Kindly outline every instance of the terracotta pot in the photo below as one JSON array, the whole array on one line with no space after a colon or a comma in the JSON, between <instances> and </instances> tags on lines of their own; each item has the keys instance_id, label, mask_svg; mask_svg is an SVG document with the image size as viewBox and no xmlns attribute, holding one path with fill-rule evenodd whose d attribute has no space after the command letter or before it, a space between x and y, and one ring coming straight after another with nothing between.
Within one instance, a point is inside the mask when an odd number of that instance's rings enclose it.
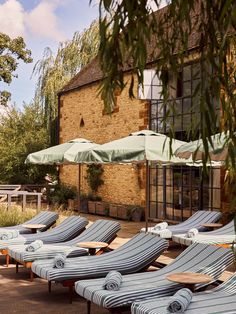
<instances>
[{"instance_id":1,"label":"terracotta pot","mask_svg":"<svg viewBox=\"0 0 236 314\"><path fill-rule=\"evenodd\" d=\"M88 212L92 214L95 214L96 212L96 202L92 201L88 201Z\"/></svg>"},{"instance_id":2,"label":"terracotta pot","mask_svg":"<svg viewBox=\"0 0 236 314\"><path fill-rule=\"evenodd\" d=\"M109 216L113 218L117 218L117 205L111 204L110 203L109 210Z\"/></svg>"}]
</instances>

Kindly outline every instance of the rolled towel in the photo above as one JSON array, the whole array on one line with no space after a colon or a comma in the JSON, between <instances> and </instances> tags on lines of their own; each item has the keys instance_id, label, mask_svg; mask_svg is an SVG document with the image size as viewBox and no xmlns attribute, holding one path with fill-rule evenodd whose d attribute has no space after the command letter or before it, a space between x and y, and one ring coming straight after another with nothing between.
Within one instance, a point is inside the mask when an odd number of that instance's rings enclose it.
<instances>
[{"instance_id":1,"label":"rolled towel","mask_svg":"<svg viewBox=\"0 0 236 314\"><path fill-rule=\"evenodd\" d=\"M187 233L187 236L188 238L192 238L196 236L198 233L198 229L194 228L190 229Z\"/></svg>"},{"instance_id":2,"label":"rolled towel","mask_svg":"<svg viewBox=\"0 0 236 314\"><path fill-rule=\"evenodd\" d=\"M43 246L43 241L39 240L37 240L31 243L27 246L26 246L25 250L29 252L34 252Z\"/></svg>"},{"instance_id":3,"label":"rolled towel","mask_svg":"<svg viewBox=\"0 0 236 314\"><path fill-rule=\"evenodd\" d=\"M103 286L103 287L105 290L118 291L122 283L122 276L120 272L114 271L110 271L105 278L105 280Z\"/></svg>"},{"instance_id":4,"label":"rolled towel","mask_svg":"<svg viewBox=\"0 0 236 314\"><path fill-rule=\"evenodd\" d=\"M53 264L54 263L53 267L56 268L60 269L64 268L66 260L66 255L62 254L57 254L54 258Z\"/></svg>"},{"instance_id":5,"label":"rolled towel","mask_svg":"<svg viewBox=\"0 0 236 314\"><path fill-rule=\"evenodd\" d=\"M169 230L169 229L165 229L160 231L159 230L158 235L162 238L168 239L172 237L172 231Z\"/></svg>"},{"instance_id":6,"label":"rolled towel","mask_svg":"<svg viewBox=\"0 0 236 314\"><path fill-rule=\"evenodd\" d=\"M160 230L162 230L167 229L168 225L168 223L166 222L161 222L163 223L159 223L154 226L153 229L157 231Z\"/></svg>"},{"instance_id":7,"label":"rolled towel","mask_svg":"<svg viewBox=\"0 0 236 314\"><path fill-rule=\"evenodd\" d=\"M19 231L17 230L3 230L1 231L0 229L0 239L3 240L7 240L11 239L16 238L19 236Z\"/></svg>"},{"instance_id":8,"label":"rolled towel","mask_svg":"<svg viewBox=\"0 0 236 314\"><path fill-rule=\"evenodd\" d=\"M170 300L167 306L167 310L171 313L184 313L185 311L188 307L191 301L193 294L189 289L185 288L183 289L181 289L174 294L170 299Z\"/></svg>"}]
</instances>

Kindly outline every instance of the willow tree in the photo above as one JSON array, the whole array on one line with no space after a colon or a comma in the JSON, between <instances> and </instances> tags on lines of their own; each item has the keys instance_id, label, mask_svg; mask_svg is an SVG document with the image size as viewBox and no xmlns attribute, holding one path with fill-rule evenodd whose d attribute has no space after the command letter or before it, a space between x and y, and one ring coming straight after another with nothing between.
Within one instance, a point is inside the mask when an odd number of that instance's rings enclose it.
<instances>
[{"instance_id":1,"label":"willow tree","mask_svg":"<svg viewBox=\"0 0 236 314\"><path fill-rule=\"evenodd\" d=\"M128 67L131 72L132 78L129 88L130 97L134 97L134 76L137 76L139 84L143 84L143 73L149 60L148 47L152 46L152 61L156 60L155 67L157 72L161 74L161 79L164 87L168 87L170 72L176 75L188 56L188 46L191 34L195 33L194 42L204 80L197 85L194 93L200 92L199 106L201 111L201 123L191 126L191 134L200 134L204 143L205 153L203 162L205 166L209 156L207 142L211 140L210 136L218 131L216 113L212 104L215 98L220 99L222 116L221 129L227 131L229 135L228 140L229 153L227 162L235 169L236 121L236 95L235 91L236 85L236 44L235 40L236 20L236 0L190 0L186 1L178 0L167 1L169 5L161 9L158 14L153 12L153 3L158 9L162 1L158 0L100 0L100 17L99 21L101 42L99 55L101 65L104 75L100 91L107 109L111 111L114 104L114 95L117 88L123 90L126 85L123 69ZM171 115L175 109L169 102L170 97L168 88L163 88L164 103L168 108L167 112ZM171 136L175 133L173 127L169 135Z\"/></svg>"},{"instance_id":2,"label":"willow tree","mask_svg":"<svg viewBox=\"0 0 236 314\"><path fill-rule=\"evenodd\" d=\"M28 63L32 62L31 51L27 49L24 41L22 37L19 37L12 39L6 34L0 33L0 81L9 84L12 82L13 77L18 77L15 73L18 66L18 60L23 62ZM0 93L0 105L6 105L11 96L10 92L5 90L1 90Z\"/></svg>"},{"instance_id":3,"label":"willow tree","mask_svg":"<svg viewBox=\"0 0 236 314\"><path fill-rule=\"evenodd\" d=\"M44 110L44 117L47 128L50 133L50 137L51 144L55 144L55 138L56 120L58 112L57 99L57 94L70 79L78 72L93 58L97 55L99 44L99 27L97 21L93 21L88 29L86 29L82 32L75 32L72 40L60 43L56 54L54 55L50 48L46 48L44 54L43 59L37 62L33 73L38 76L38 81L36 91L36 97L41 103Z\"/></svg>"}]
</instances>

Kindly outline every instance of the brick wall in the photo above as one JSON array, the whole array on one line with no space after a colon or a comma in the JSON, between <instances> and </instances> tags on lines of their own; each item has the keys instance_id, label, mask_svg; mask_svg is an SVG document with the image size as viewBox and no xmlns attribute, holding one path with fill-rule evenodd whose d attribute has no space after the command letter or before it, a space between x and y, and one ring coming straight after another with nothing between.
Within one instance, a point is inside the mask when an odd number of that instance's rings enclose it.
<instances>
[{"instance_id":1,"label":"brick wall","mask_svg":"<svg viewBox=\"0 0 236 314\"><path fill-rule=\"evenodd\" d=\"M148 103L137 99L131 100L128 95L128 88L121 93L117 93L117 107L112 115L104 114L103 103L98 94L98 84L94 83L74 91L68 92L60 97L60 143L79 137L88 139L100 144L126 136L132 132L146 128L148 124ZM144 205L145 195L143 182L145 178L144 168L139 166L132 167L131 165L105 165L103 175L104 185L99 188L98 195L101 195L104 201L127 204L139 204ZM62 166L60 172L60 180L68 184L77 185L78 181L78 166ZM89 188L86 181L86 166L82 166L82 190L89 193Z\"/></svg>"}]
</instances>

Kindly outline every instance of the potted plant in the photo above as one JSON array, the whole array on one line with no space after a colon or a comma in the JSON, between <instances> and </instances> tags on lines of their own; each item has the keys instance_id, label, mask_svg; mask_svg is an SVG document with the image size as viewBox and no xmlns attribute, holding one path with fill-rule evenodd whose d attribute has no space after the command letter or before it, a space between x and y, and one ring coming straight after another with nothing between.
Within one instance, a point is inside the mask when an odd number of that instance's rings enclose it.
<instances>
[{"instance_id":1,"label":"potted plant","mask_svg":"<svg viewBox=\"0 0 236 314\"><path fill-rule=\"evenodd\" d=\"M132 206L130 209L130 217L132 221L139 222L142 220L144 212L144 209L140 206L136 205L138 206Z\"/></svg>"},{"instance_id":2,"label":"potted plant","mask_svg":"<svg viewBox=\"0 0 236 314\"><path fill-rule=\"evenodd\" d=\"M75 210L73 209L76 207L76 203L77 193L76 187L64 184L57 184L55 187L55 188L52 195L52 203L54 204L58 204L56 205L61 206L65 209L67 208Z\"/></svg>"},{"instance_id":3,"label":"potted plant","mask_svg":"<svg viewBox=\"0 0 236 314\"><path fill-rule=\"evenodd\" d=\"M84 213L88 213L88 195L84 194L81 194L80 197L79 204L79 208L80 212Z\"/></svg>"},{"instance_id":4,"label":"potted plant","mask_svg":"<svg viewBox=\"0 0 236 314\"><path fill-rule=\"evenodd\" d=\"M87 176L86 178L92 193L89 194L88 207L88 209L89 213L96 214L104 214L105 216L105 208L102 203L102 198L96 194L98 190L98 189L104 182L101 177L104 171L101 165L97 164L92 164L87 166Z\"/></svg>"},{"instance_id":5,"label":"potted plant","mask_svg":"<svg viewBox=\"0 0 236 314\"><path fill-rule=\"evenodd\" d=\"M110 204L109 207L109 216L113 218L126 219L128 219L127 208L127 206L122 204Z\"/></svg>"},{"instance_id":6,"label":"potted plant","mask_svg":"<svg viewBox=\"0 0 236 314\"><path fill-rule=\"evenodd\" d=\"M102 202L102 198L100 196L96 196L92 194L89 194L88 197L88 212L92 214L96 214L97 212L96 207Z\"/></svg>"}]
</instances>

